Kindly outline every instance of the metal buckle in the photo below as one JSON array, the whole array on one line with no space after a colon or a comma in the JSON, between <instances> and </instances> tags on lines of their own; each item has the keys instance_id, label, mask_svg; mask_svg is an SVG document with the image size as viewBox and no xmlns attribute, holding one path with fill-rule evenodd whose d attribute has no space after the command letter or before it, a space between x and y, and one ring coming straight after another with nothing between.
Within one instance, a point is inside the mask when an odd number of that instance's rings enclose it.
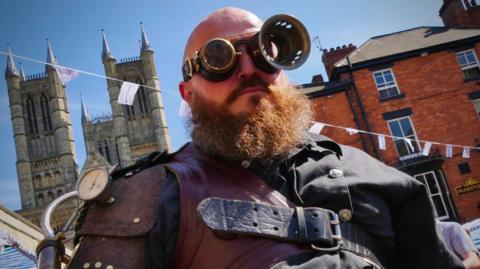
<instances>
[{"instance_id":1,"label":"metal buckle","mask_svg":"<svg viewBox=\"0 0 480 269\"><path fill-rule=\"evenodd\" d=\"M330 252L337 251L343 246L343 242L341 233L339 217L338 214L331 210L325 209L330 215L331 217L330 223L332 227L332 238L334 242L335 245L331 247L327 248L319 247L315 245L315 243L311 244L312 249L319 251L323 251Z\"/></svg>"}]
</instances>

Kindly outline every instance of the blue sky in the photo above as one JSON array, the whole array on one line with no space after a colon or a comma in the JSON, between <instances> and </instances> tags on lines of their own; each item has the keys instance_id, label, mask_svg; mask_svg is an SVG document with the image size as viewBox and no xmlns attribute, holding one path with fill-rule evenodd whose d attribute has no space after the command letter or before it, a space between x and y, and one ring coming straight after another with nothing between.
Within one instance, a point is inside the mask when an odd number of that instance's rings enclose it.
<instances>
[{"instance_id":1,"label":"blue sky","mask_svg":"<svg viewBox=\"0 0 480 269\"><path fill-rule=\"evenodd\" d=\"M443 25L438 13L443 0L411 0L395 1L373 0L299 0L295 1L279 0L193 0L189 1L141 0L134 1L118 0L97 0L69 1L53 0L37 1L18 0L0 2L0 50L6 51L6 44L10 43L15 54L42 60L46 60L46 37L51 40L52 47L59 64L103 75L104 71L101 61L101 28L105 30L112 52L117 59L139 56L140 22L143 23L151 45L155 53L156 64L165 107L169 129L174 149L178 148L189 139L184 129L184 120L177 115L181 97L176 93L178 83L181 79L181 59L185 42L196 23L215 9L226 6L233 6L247 9L255 13L264 20L275 14L286 13L296 16L305 24L312 38L318 36L324 49L352 43L358 47L371 37L422 26L439 26ZM85 158L85 149L80 121L80 93L83 98L91 115L110 112L105 79L85 75L81 75L67 85L66 92L71 115L79 167L83 165ZM14 210L21 209L15 164L16 158L8 100L6 81L0 82L0 150L2 157L0 164L0 204ZM292 81L299 84L310 82L313 75L322 73L326 78L318 43L314 43L308 61L300 68L288 73ZM17 67L20 60L26 74L41 73L45 69L44 65L16 59ZM6 65L6 57L0 54L0 65L2 72Z\"/></svg>"}]
</instances>

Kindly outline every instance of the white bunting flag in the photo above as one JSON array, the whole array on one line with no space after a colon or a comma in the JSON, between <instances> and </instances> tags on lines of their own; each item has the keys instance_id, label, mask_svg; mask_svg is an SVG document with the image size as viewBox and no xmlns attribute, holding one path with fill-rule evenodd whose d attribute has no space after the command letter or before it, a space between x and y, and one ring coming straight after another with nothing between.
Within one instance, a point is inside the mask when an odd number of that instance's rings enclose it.
<instances>
[{"instance_id":1,"label":"white bunting flag","mask_svg":"<svg viewBox=\"0 0 480 269\"><path fill-rule=\"evenodd\" d=\"M62 82L63 85L67 85L65 84L72 80L79 75L79 72L75 70L66 67L60 66L56 66L55 68L59 77Z\"/></svg>"},{"instance_id":2,"label":"white bunting flag","mask_svg":"<svg viewBox=\"0 0 480 269\"><path fill-rule=\"evenodd\" d=\"M422 151L422 155L424 156L428 156L432 145L432 143L427 141L427 143L426 141Z\"/></svg>"},{"instance_id":3,"label":"white bunting flag","mask_svg":"<svg viewBox=\"0 0 480 269\"><path fill-rule=\"evenodd\" d=\"M320 123L315 123L309 130L310 133L319 134L320 134L322 130L325 126L324 124Z\"/></svg>"},{"instance_id":4,"label":"white bunting flag","mask_svg":"<svg viewBox=\"0 0 480 269\"><path fill-rule=\"evenodd\" d=\"M470 158L470 148L468 147L464 147L463 150L462 157L465 158Z\"/></svg>"},{"instance_id":5,"label":"white bunting flag","mask_svg":"<svg viewBox=\"0 0 480 269\"><path fill-rule=\"evenodd\" d=\"M447 144L446 147L446 156L447 158L451 158L453 155L453 149L451 144Z\"/></svg>"},{"instance_id":6,"label":"white bunting flag","mask_svg":"<svg viewBox=\"0 0 480 269\"><path fill-rule=\"evenodd\" d=\"M179 115L182 117L186 118L191 117L191 109L188 103L182 99L181 98L181 102L179 110Z\"/></svg>"},{"instance_id":7,"label":"white bunting flag","mask_svg":"<svg viewBox=\"0 0 480 269\"><path fill-rule=\"evenodd\" d=\"M140 85L135 83L128 82L124 81L122 85L120 91L117 102L120 104L131 105L133 104L134 98L137 91Z\"/></svg>"},{"instance_id":8,"label":"white bunting flag","mask_svg":"<svg viewBox=\"0 0 480 269\"><path fill-rule=\"evenodd\" d=\"M386 150L386 146L385 135L378 135L378 139L379 147L381 150Z\"/></svg>"},{"instance_id":9,"label":"white bunting flag","mask_svg":"<svg viewBox=\"0 0 480 269\"><path fill-rule=\"evenodd\" d=\"M413 153L414 149L411 139L407 138L404 138L404 140L408 145Z\"/></svg>"},{"instance_id":10,"label":"white bunting flag","mask_svg":"<svg viewBox=\"0 0 480 269\"><path fill-rule=\"evenodd\" d=\"M351 128L347 128L344 130L347 130L345 131L351 135L357 134L359 131L355 129Z\"/></svg>"}]
</instances>

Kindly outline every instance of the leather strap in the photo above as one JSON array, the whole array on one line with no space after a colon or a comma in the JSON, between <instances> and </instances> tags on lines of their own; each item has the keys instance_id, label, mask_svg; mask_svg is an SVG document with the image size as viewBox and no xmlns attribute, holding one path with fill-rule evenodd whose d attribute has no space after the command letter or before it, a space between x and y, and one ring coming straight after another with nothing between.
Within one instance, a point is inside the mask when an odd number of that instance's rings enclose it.
<instances>
[{"instance_id":1,"label":"leather strap","mask_svg":"<svg viewBox=\"0 0 480 269\"><path fill-rule=\"evenodd\" d=\"M213 230L219 232L260 236L274 238L289 241L293 241L303 243L311 243L316 242L329 245L336 245L336 236L332 231L332 211L317 207L307 208L298 207L294 208L279 207L246 201L232 200L211 197L203 200L198 206L197 211L204 223Z\"/></svg>"},{"instance_id":2,"label":"leather strap","mask_svg":"<svg viewBox=\"0 0 480 269\"><path fill-rule=\"evenodd\" d=\"M378 265L385 264L389 256L387 247L355 224L351 223L339 223L337 215L333 211L317 207L298 207L292 208L280 207L247 201L233 200L210 197L203 200L197 207L197 211L204 223L216 232L243 235L266 237L286 241L312 244L312 248L319 251L335 251L341 248L355 253L368 259Z\"/></svg>"}]
</instances>

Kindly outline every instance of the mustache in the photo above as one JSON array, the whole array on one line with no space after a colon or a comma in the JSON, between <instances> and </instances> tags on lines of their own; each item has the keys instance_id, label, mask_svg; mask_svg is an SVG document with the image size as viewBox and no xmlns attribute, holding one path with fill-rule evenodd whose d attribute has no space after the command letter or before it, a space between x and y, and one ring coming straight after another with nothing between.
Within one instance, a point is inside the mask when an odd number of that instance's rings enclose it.
<instances>
[{"instance_id":1,"label":"mustache","mask_svg":"<svg viewBox=\"0 0 480 269\"><path fill-rule=\"evenodd\" d=\"M235 99L239 96L240 96L242 91L247 88L256 86L265 89L266 92L270 93L271 91L269 88L269 83L268 83L262 79L257 77L252 77L252 78L244 80L230 93L226 100L226 104L232 104Z\"/></svg>"}]
</instances>

